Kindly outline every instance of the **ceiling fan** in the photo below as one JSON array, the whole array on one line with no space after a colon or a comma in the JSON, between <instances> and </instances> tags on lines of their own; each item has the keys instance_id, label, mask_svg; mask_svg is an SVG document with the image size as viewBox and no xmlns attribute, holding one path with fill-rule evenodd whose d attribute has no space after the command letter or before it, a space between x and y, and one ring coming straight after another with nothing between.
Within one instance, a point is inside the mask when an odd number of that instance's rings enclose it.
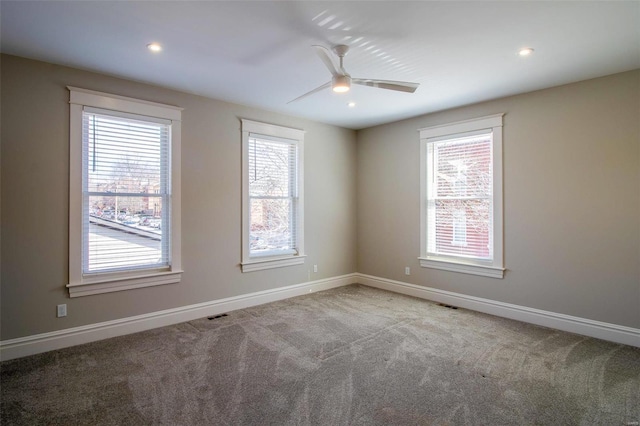
<instances>
[{"instance_id":1,"label":"ceiling fan","mask_svg":"<svg viewBox=\"0 0 640 426\"><path fill-rule=\"evenodd\" d=\"M333 76L332 80L286 103L291 103L330 87L334 92L341 93L349 91L351 84L355 84L403 92L414 93L418 87L420 83L360 78L352 78L346 71L343 65L343 59L349 50L349 46L345 45L337 45L333 47L333 52L339 57L339 66L337 66L331 56L331 52L326 47L319 45L314 45L317 54Z\"/></svg>"}]
</instances>

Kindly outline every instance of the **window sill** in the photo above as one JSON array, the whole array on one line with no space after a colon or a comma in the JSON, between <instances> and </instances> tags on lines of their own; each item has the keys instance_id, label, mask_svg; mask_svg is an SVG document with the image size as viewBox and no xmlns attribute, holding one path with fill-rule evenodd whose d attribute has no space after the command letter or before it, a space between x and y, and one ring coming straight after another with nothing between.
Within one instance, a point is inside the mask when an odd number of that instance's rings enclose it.
<instances>
[{"instance_id":1,"label":"window sill","mask_svg":"<svg viewBox=\"0 0 640 426\"><path fill-rule=\"evenodd\" d=\"M493 278L502 279L504 276L505 269L499 267L484 265L480 265L447 259L426 257L419 257L421 267L443 270L482 276Z\"/></svg>"},{"instance_id":2,"label":"window sill","mask_svg":"<svg viewBox=\"0 0 640 426\"><path fill-rule=\"evenodd\" d=\"M170 271L143 275L113 278L108 278L102 277L84 281L80 283L68 284L69 294L71 298L76 297L92 295L139 288L168 284L177 283L181 281L182 271Z\"/></svg>"},{"instance_id":3,"label":"window sill","mask_svg":"<svg viewBox=\"0 0 640 426\"><path fill-rule=\"evenodd\" d=\"M304 264L306 255L299 255L295 256L280 258L273 258L255 259L247 261L241 263L242 268L242 272L250 272L268 269L284 267L302 264Z\"/></svg>"}]
</instances>

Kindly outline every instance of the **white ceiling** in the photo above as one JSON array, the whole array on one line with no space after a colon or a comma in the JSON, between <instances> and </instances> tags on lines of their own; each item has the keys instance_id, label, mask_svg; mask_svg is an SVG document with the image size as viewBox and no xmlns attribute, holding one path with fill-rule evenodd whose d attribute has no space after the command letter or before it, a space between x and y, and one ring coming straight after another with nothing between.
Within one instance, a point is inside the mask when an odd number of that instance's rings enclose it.
<instances>
[{"instance_id":1,"label":"white ceiling","mask_svg":"<svg viewBox=\"0 0 640 426\"><path fill-rule=\"evenodd\" d=\"M354 129L358 129L462 105L640 68L640 1L616 2L496 2L474 1L411 2L389 1L365 2L348 1L252 2L186 1L0 1L1 26L1 52L99 72L292 115ZM290 100L330 80L330 75L311 45L350 44L351 50L345 59L345 68L354 77L409 81L421 83L414 95L355 85L347 94L334 94L329 89L288 105ZM149 42L160 42L165 50L155 54L145 48ZM536 49L531 57L519 57L518 49L527 45ZM347 107L349 101L357 102L354 108Z\"/></svg>"}]
</instances>

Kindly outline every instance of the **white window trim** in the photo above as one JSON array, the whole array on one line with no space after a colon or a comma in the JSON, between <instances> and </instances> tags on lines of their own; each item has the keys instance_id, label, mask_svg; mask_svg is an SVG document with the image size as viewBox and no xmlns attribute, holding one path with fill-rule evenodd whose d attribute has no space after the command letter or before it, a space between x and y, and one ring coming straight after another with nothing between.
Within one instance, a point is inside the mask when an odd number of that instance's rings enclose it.
<instances>
[{"instance_id":1,"label":"white window trim","mask_svg":"<svg viewBox=\"0 0 640 426\"><path fill-rule=\"evenodd\" d=\"M182 273L181 264L181 126L181 113L183 108L68 86L70 93L70 148L69 241L69 297L76 297L180 282ZM171 152L171 260L171 267L155 270L149 269L137 271L84 275L82 271L82 227L77 225L82 224L82 113L85 106L171 120L172 129Z\"/></svg>"},{"instance_id":2,"label":"white window trim","mask_svg":"<svg viewBox=\"0 0 640 426\"><path fill-rule=\"evenodd\" d=\"M419 129L420 139L420 172L421 206L420 210L421 254L419 258L421 267L450 271L502 279L504 277L503 204L502 128L504 114L496 114L489 116ZM428 255L427 248L427 166L426 162L427 148L427 140L431 138L438 138L468 132L490 129L493 131L493 214L493 261L467 260L462 257L436 256Z\"/></svg>"},{"instance_id":3,"label":"white window trim","mask_svg":"<svg viewBox=\"0 0 640 426\"><path fill-rule=\"evenodd\" d=\"M304 264L305 259L304 248L304 145L304 131L250 120L242 119L242 243L242 259L241 264L242 272L250 272L268 269ZM297 240L297 253L289 255L250 257L249 239L250 235L249 177L247 171L249 167L249 133L254 133L273 137L296 140L298 149L298 207L296 236Z\"/></svg>"}]
</instances>

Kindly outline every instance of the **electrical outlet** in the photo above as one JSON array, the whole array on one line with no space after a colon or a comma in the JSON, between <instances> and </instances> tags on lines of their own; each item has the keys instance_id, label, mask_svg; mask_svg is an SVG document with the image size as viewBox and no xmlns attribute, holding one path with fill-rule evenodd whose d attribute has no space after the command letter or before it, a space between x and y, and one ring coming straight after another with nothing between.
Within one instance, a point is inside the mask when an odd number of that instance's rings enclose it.
<instances>
[{"instance_id":1,"label":"electrical outlet","mask_svg":"<svg viewBox=\"0 0 640 426\"><path fill-rule=\"evenodd\" d=\"M316 273L318 272L318 267L319 266L315 265L313 267L313 272Z\"/></svg>"},{"instance_id":2,"label":"electrical outlet","mask_svg":"<svg viewBox=\"0 0 640 426\"><path fill-rule=\"evenodd\" d=\"M67 305L65 304L59 304L61 305L57 305L57 317L63 317L67 316Z\"/></svg>"},{"instance_id":3,"label":"electrical outlet","mask_svg":"<svg viewBox=\"0 0 640 426\"><path fill-rule=\"evenodd\" d=\"M410 275L410 267L406 266L408 267L405 267L405 275L408 275L406 276Z\"/></svg>"}]
</instances>

